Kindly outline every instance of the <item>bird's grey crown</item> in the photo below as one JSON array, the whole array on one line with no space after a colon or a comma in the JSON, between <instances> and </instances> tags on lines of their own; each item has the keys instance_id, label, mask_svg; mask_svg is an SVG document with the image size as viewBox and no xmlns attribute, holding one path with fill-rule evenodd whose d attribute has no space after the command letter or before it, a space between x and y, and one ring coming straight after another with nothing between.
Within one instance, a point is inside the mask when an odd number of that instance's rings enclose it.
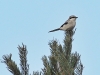
<instances>
[{"instance_id":1,"label":"bird's grey crown","mask_svg":"<svg viewBox=\"0 0 100 75\"><path fill-rule=\"evenodd\" d=\"M68 17L70 18L68 19L75 18L79 18L74 15L72 15Z\"/></svg>"}]
</instances>

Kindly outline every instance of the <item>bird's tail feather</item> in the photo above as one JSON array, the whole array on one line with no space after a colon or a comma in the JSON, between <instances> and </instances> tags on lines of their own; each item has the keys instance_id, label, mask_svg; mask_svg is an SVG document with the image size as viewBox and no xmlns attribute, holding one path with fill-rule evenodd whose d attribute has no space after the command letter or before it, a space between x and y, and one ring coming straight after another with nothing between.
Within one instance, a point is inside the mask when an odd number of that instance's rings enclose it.
<instances>
[{"instance_id":1,"label":"bird's tail feather","mask_svg":"<svg viewBox=\"0 0 100 75\"><path fill-rule=\"evenodd\" d=\"M48 32L52 32L60 30L60 28L55 29Z\"/></svg>"}]
</instances>

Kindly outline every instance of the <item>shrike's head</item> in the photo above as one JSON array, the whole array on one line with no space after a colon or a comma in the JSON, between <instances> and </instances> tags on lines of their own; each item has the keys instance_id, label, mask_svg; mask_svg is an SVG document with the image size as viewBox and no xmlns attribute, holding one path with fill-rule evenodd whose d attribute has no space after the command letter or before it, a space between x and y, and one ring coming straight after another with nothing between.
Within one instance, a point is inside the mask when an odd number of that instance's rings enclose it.
<instances>
[{"instance_id":1,"label":"shrike's head","mask_svg":"<svg viewBox=\"0 0 100 75\"><path fill-rule=\"evenodd\" d=\"M76 15L71 15L70 17L69 15L69 20L75 20L79 17L74 16Z\"/></svg>"}]
</instances>

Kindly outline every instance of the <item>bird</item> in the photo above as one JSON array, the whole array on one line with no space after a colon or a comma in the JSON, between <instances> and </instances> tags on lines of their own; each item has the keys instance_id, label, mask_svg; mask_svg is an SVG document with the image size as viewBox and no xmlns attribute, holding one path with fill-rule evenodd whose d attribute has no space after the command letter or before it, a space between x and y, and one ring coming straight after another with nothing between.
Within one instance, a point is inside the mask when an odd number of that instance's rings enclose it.
<instances>
[{"instance_id":1,"label":"bird","mask_svg":"<svg viewBox=\"0 0 100 75\"><path fill-rule=\"evenodd\" d=\"M69 16L68 20L64 21L66 22L64 23L60 26L61 27L50 31L49 32L59 31L58 30L68 31L72 30L75 26L76 24L76 20L78 17L74 15L70 15L72 16Z\"/></svg>"}]
</instances>

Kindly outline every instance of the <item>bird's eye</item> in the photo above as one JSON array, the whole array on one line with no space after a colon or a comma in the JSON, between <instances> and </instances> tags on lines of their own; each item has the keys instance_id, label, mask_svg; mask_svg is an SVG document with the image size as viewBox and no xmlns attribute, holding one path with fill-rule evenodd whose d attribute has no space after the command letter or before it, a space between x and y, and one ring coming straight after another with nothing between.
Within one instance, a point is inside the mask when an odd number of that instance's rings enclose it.
<instances>
[{"instance_id":1,"label":"bird's eye","mask_svg":"<svg viewBox=\"0 0 100 75\"><path fill-rule=\"evenodd\" d=\"M70 19L72 18L71 16Z\"/></svg>"},{"instance_id":2,"label":"bird's eye","mask_svg":"<svg viewBox=\"0 0 100 75\"><path fill-rule=\"evenodd\" d=\"M70 19L71 19L76 17L70 17Z\"/></svg>"}]
</instances>

